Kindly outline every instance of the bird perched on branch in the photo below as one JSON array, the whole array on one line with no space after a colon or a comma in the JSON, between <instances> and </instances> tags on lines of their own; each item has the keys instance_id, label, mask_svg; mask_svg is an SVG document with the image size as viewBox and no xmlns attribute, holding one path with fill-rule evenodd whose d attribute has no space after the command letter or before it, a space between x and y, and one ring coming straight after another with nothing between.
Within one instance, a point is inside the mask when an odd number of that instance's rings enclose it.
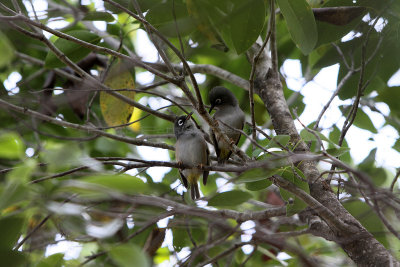
<instances>
[{"instance_id":1,"label":"bird perched on branch","mask_svg":"<svg viewBox=\"0 0 400 267\"><path fill-rule=\"evenodd\" d=\"M217 86L212 89L209 94L209 101L211 105L209 112L210 113L215 107L216 111L213 117L217 121L219 126L223 133L225 133L230 140L232 144L238 145L239 140L241 135L239 131L235 130L236 129L242 130L244 126L245 120L245 115L239 106L238 101L232 92L226 88L221 86ZM225 142L221 136L216 136L212 130L210 134L211 134L215 149L218 159L218 163L225 163L229 158L232 152L230 149L230 145Z\"/></svg>"},{"instance_id":2,"label":"bird perched on branch","mask_svg":"<svg viewBox=\"0 0 400 267\"><path fill-rule=\"evenodd\" d=\"M203 184L206 185L209 172L208 171L204 171L198 168L209 164L209 152L203 133L196 126L191 119L192 112L188 115L183 115L176 118L174 125L174 132L177 140L175 146L175 153L176 159L179 164L193 166L193 168L188 168L181 170L179 170L184 186L191 189L191 196L193 200L200 198L200 194L198 185L198 181L201 175L203 176Z\"/></svg>"}]
</instances>

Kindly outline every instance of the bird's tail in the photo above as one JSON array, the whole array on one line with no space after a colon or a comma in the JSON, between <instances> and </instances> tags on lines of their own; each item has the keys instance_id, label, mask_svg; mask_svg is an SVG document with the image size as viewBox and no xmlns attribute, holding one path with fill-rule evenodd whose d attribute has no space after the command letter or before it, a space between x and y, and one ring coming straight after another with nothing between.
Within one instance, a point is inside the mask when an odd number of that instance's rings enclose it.
<instances>
[{"instance_id":1,"label":"bird's tail","mask_svg":"<svg viewBox=\"0 0 400 267\"><path fill-rule=\"evenodd\" d=\"M194 200L200 198L200 194L199 189L197 182L192 184L191 185L191 198Z\"/></svg>"}]
</instances>

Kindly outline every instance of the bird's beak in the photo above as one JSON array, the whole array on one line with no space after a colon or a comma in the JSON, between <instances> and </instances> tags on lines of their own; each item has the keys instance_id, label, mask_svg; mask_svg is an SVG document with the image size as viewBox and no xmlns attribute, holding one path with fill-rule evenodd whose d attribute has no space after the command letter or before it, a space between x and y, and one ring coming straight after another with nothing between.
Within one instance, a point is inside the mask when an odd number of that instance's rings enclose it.
<instances>
[{"instance_id":1,"label":"bird's beak","mask_svg":"<svg viewBox=\"0 0 400 267\"><path fill-rule=\"evenodd\" d=\"M191 117L193 113L192 111L191 113L189 113L186 117L185 121L188 121Z\"/></svg>"},{"instance_id":2,"label":"bird's beak","mask_svg":"<svg viewBox=\"0 0 400 267\"><path fill-rule=\"evenodd\" d=\"M215 104L212 104L209 110L209 113L211 113L215 106Z\"/></svg>"}]
</instances>

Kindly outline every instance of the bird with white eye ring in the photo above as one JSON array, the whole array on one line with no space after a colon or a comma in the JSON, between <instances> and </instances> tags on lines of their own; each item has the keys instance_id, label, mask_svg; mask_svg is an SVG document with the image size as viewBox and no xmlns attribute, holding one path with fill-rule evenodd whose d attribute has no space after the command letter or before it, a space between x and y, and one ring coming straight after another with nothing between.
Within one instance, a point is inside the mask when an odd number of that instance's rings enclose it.
<instances>
[{"instance_id":1,"label":"bird with white eye ring","mask_svg":"<svg viewBox=\"0 0 400 267\"><path fill-rule=\"evenodd\" d=\"M216 111L213 116L214 120L220 121L219 126L222 132L230 139L231 143L237 145L239 141L240 137L240 132L235 130L236 128L242 130L244 126L245 120L245 115L239 106L238 101L235 96L231 91L226 88L221 86L217 86L212 89L209 94L209 101L211 106L209 114L215 107ZM210 135L212 138L219 164L224 163L228 160L231 155L230 144L228 144L223 140L222 136L218 136L211 130ZM231 127L225 126L227 125Z\"/></svg>"},{"instance_id":2,"label":"bird with white eye ring","mask_svg":"<svg viewBox=\"0 0 400 267\"><path fill-rule=\"evenodd\" d=\"M186 188L191 190L191 198L194 200L200 198L200 194L199 190L198 181L201 175L203 176L203 184L206 185L209 172L208 171L204 171L198 168L209 164L209 152L203 133L199 130L191 119L192 112L190 114L177 117L174 124L174 132L177 140L175 146L175 153L176 161L180 164L191 166L194 166L191 168L187 168L179 171L183 183Z\"/></svg>"}]
</instances>

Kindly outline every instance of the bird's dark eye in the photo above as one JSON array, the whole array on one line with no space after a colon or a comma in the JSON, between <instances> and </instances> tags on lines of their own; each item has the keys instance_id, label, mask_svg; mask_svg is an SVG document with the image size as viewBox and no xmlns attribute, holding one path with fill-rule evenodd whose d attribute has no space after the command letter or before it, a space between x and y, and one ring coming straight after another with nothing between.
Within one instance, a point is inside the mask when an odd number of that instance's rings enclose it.
<instances>
[{"instance_id":1,"label":"bird's dark eye","mask_svg":"<svg viewBox=\"0 0 400 267\"><path fill-rule=\"evenodd\" d=\"M183 119L179 119L178 122L178 126L182 126L184 122L184 120Z\"/></svg>"},{"instance_id":2,"label":"bird's dark eye","mask_svg":"<svg viewBox=\"0 0 400 267\"><path fill-rule=\"evenodd\" d=\"M215 104L218 104L216 105L221 104L221 99L219 98L215 100Z\"/></svg>"}]
</instances>

